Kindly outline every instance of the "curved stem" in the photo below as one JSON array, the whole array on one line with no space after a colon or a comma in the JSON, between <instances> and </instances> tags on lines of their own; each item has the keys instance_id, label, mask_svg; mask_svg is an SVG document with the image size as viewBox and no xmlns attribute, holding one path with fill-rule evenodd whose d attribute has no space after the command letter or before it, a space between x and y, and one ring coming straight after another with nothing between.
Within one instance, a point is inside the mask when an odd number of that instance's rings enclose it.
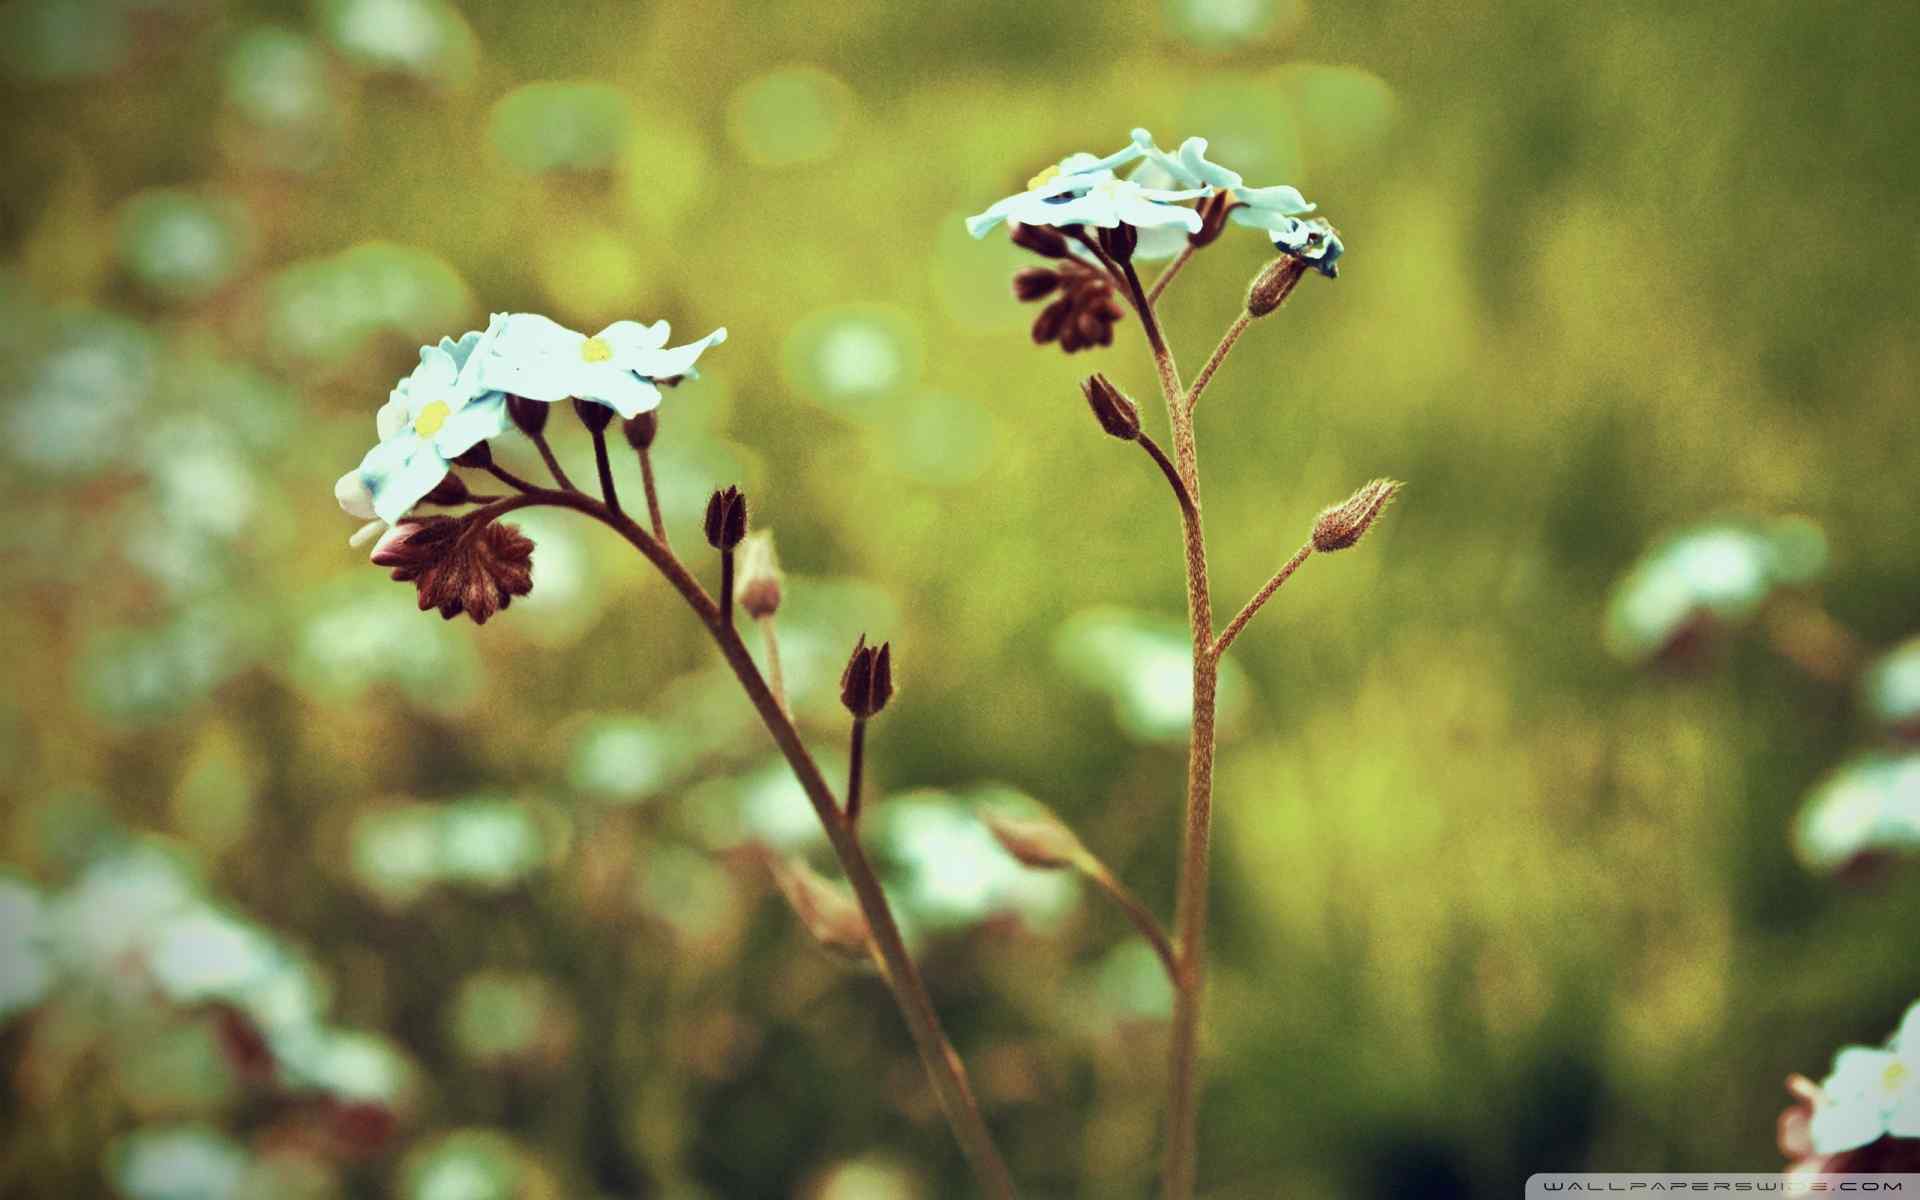
<instances>
[{"instance_id":1,"label":"curved stem","mask_svg":"<svg viewBox=\"0 0 1920 1200\"><path fill-rule=\"evenodd\" d=\"M1294 555L1246 604L1230 622L1213 645L1212 652L1216 658L1223 654L1245 626L1249 623L1262 607L1306 560L1313 551L1313 542L1307 541Z\"/></svg>"},{"instance_id":2,"label":"curved stem","mask_svg":"<svg viewBox=\"0 0 1920 1200\"><path fill-rule=\"evenodd\" d=\"M574 486L561 466L543 432L533 432L528 434L551 474L560 488L567 490L575 490Z\"/></svg>"},{"instance_id":3,"label":"curved stem","mask_svg":"<svg viewBox=\"0 0 1920 1200\"><path fill-rule=\"evenodd\" d=\"M596 464L602 495L609 509L617 514L621 512L611 466L604 429L593 429L592 436L595 452Z\"/></svg>"},{"instance_id":4,"label":"curved stem","mask_svg":"<svg viewBox=\"0 0 1920 1200\"><path fill-rule=\"evenodd\" d=\"M664 546L669 545L669 541L658 496L649 450L640 448L638 455L642 475L643 487L654 537Z\"/></svg>"},{"instance_id":5,"label":"curved stem","mask_svg":"<svg viewBox=\"0 0 1920 1200\"><path fill-rule=\"evenodd\" d=\"M1165 931L1156 917L1104 864L1097 863L1083 872L1110 897L1156 953L1168 975L1169 980L1177 987L1180 979L1180 970L1176 953Z\"/></svg>"},{"instance_id":6,"label":"curved stem","mask_svg":"<svg viewBox=\"0 0 1920 1200\"><path fill-rule=\"evenodd\" d=\"M1199 248L1189 241L1182 250L1156 278L1147 294L1148 301L1156 303L1167 288L1181 272L1197 252Z\"/></svg>"},{"instance_id":7,"label":"curved stem","mask_svg":"<svg viewBox=\"0 0 1920 1200\"><path fill-rule=\"evenodd\" d=\"M865 851L790 717L760 672L739 633L722 619L720 608L674 554L624 514L578 491L536 490L507 498L468 515L471 520L490 521L518 508L541 505L569 508L602 522L628 541L661 572L707 629L812 804L863 912L887 983L904 1018L946 1118L987 1196L1010 1200L1016 1195L1010 1175L973 1096L964 1066L950 1044Z\"/></svg>"},{"instance_id":8,"label":"curved stem","mask_svg":"<svg viewBox=\"0 0 1920 1200\"><path fill-rule=\"evenodd\" d=\"M1253 320L1251 314L1243 310L1228 328L1225 334L1195 379L1185 401L1187 411L1191 413L1214 374Z\"/></svg>"},{"instance_id":9,"label":"curved stem","mask_svg":"<svg viewBox=\"0 0 1920 1200\"><path fill-rule=\"evenodd\" d=\"M540 487L518 476L495 462L490 462L485 469L517 492L525 493L542 491ZM488 501L476 501L484 503Z\"/></svg>"},{"instance_id":10,"label":"curved stem","mask_svg":"<svg viewBox=\"0 0 1920 1200\"><path fill-rule=\"evenodd\" d=\"M1167 479L1181 508L1184 519L1189 522L1198 522L1194 503L1177 469L1154 440L1142 431L1136 441L1158 466Z\"/></svg>"}]
</instances>

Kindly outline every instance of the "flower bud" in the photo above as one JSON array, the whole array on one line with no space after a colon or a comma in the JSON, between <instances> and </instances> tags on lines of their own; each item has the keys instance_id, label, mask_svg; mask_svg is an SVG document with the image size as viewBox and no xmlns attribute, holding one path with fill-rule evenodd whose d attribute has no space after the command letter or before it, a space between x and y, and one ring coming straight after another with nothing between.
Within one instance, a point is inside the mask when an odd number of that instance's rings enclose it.
<instances>
[{"instance_id":1,"label":"flower bud","mask_svg":"<svg viewBox=\"0 0 1920 1200\"><path fill-rule=\"evenodd\" d=\"M509 393L506 400L506 409L509 417L515 426L530 437L538 435L543 431L551 412L550 404Z\"/></svg>"},{"instance_id":2,"label":"flower bud","mask_svg":"<svg viewBox=\"0 0 1920 1200\"><path fill-rule=\"evenodd\" d=\"M866 646L863 633L842 675L841 688L843 704L856 719L864 720L876 715L884 709L892 694L890 659L890 643L883 643L877 648Z\"/></svg>"},{"instance_id":3,"label":"flower bud","mask_svg":"<svg viewBox=\"0 0 1920 1200\"><path fill-rule=\"evenodd\" d=\"M1060 274L1052 269L1041 267L1020 268L1013 277L1012 285L1015 298L1022 302L1033 302L1045 297L1057 289L1062 283Z\"/></svg>"},{"instance_id":4,"label":"flower bud","mask_svg":"<svg viewBox=\"0 0 1920 1200\"><path fill-rule=\"evenodd\" d=\"M1198 210L1202 223L1201 229L1188 237L1189 243L1196 248L1203 248L1217 239L1224 230L1229 212L1237 203L1228 189L1221 189L1199 203Z\"/></svg>"},{"instance_id":5,"label":"flower bud","mask_svg":"<svg viewBox=\"0 0 1920 1200\"><path fill-rule=\"evenodd\" d=\"M770 530L761 530L744 539L740 550L735 587L736 598L748 615L756 619L773 616L777 611L782 598L782 577Z\"/></svg>"},{"instance_id":6,"label":"flower bud","mask_svg":"<svg viewBox=\"0 0 1920 1200\"><path fill-rule=\"evenodd\" d=\"M643 412L625 421L623 425L624 434L630 446L637 451L645 451L649 449L657 436L659 428L658 410L656 409Z\"/></svg>"},{"instance_id":7,"label":"flower bud","mask_svg":"<svg viewBox=\"0 0 1920 1200\"><path fill-rule=\"evenodd\" d=\"M1268 264L1253 281L1249 288L1246 304L1247 313L1254 318L1264 317L1279 308L1291 294L1307 268L1306 260L1288 253L1283 253Z\"/></svg>"},{"instance_id":8,"label":"flower bud","mask_svg":"<svg viewBox=\"0 0 1920 1200\"><path fill-rule=\"evenodd\" d=\"M1126 441L1138 440L1141 428L1138 409L1134 402L1112 384L1103 374L1095 373L1081 383L1082 391L1094 415L1105 432L1114 437Z\"/></svg>"},{"instance_id":9,"label":"flower bud","mask_svg":"<svg viewBox=\"0 0 1920 1200\"><path fill-rule=\"evenodd\" d=\"M450 471L443 478L423 499L425 503L438 506L455 506L466 502L471 493L463 478L456 473Z\"/></svg>"},{"instance_id":10,"label":"flower bud","mask_svg":"<svg viewBox=\"0 0 1920 1200\"><path fill-rule=\"evenodd\" d=\"M1385 479L1377 479L1365 485L1341 504L1324 510L1315 521L1312 534L1314 550L1324 553L1345 549L1355 545L1368 531L1375 520L1404 486L1401 482Z\"/></svg>"},{"instance_id":11,"label":"flower bud","mask_svg":"<svg viewBox=\"0 0 1920 1200\"><path fill-rule=\"evenodd\" d=\"M735 485L713 493L706 511L704 526L705 535L711 546L724 551L731 551L745 538L748 526L747 502L744 496Z\"/></svg>"},{"instance_id":12,"label":"flower bud","mask_svg":"<svg viewBox=\"0 0 1920 1200\"><path fill-rule=\"evenodd\" d=\"M1123 222L1111 228L1102 228L1098 230L1097 239L1099 245L1107 254L1117 262L1124 263L1130 261L1134 254L1138 241L1138 230L1134 225Z\"/></svg>"},{"instance_id":13,"label":"flower bud","mask_svg":"<svg viewBox=\"0 0 1920 1200\"><path fill-rule=\"evenodd\" d=\"M454 465L474 469L483 469L492 465L493 458L489 444L485 441L475 442L468 450L451 460Z\"/></svg>"},{"instance_id":14,"label":"flower bud","mask_svg":"<svg viewBox=\"0 0 1920 1200\"><path fill-rule=\"evenodd\" d=\"M590 433L599 434L605 430L616 414L612 408L599 403L575 398L572 403L577 417Z\"/></svg>"},{"instance_id":15,"label":"flower bud","mask_svg":"<svg viewBox=\"0 0 1920 1200\"><path fill-rule=\"evenodd\" d=\"M867 959L869 930L864 916L848 887L827 880L803 860L768 858L768 868L775 883L806 930L822 947L840 956L857 960Z\"/></svg>"},{"instance_id":16,"label":"flower bud","mask_svg":"<svg viewBox=\"0 0 1920 1200\"><path fill-rule=\"evenodd\" d=\"M1051 870L1079 867L1091 861L1091 856L1076 835L1054 814L1037 805L1033 806L1034 811L1017 813L989 803L978 808L979 817L1002 847L1020 863L1032 869Z\"/></svg>"},{"instance_id":17,"label":"flower bud","mask_svg":"<svg viewBox=\"0 0 1920 1200\"><path fill-rule=\"evenodd\" d=\"M1047 258L1070 258L1071 254L1067 240L1063 235L1050 227L1012 222L1010 226L1010 237L1014 244Z\"/></svg>"}]
</instances>

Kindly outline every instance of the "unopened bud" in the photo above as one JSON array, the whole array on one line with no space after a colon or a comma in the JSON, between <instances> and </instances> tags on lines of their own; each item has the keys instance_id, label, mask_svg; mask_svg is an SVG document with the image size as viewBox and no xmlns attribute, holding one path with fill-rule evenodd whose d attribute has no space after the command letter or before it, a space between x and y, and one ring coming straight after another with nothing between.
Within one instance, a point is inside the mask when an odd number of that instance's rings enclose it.
<instances>
[{"instance_id":1,"label":"unopened bud","mask_svg":"<svg viewBox=\"0 0 1920 1200\"><path fill-rule=\"evenodd\" d=\"M782 597L782 577L770 530L761 530L745 538L740 548L735 585L736 599L749 616L756 619L773 616L777 611Z\"/></svg>"},{"instance_id":2,"label":"unopened bud","mask_svg":"<svg viewBox=\"0 0 1920 1200\"><path fill-rule=\"evenodd\" d=\"M1247 313L1254 318L1264 317L1279 308L1290 295L1307 269L1306 261L1295 255L1283 253L1268 264L1253 281L1249 288L1246 304Z\"/></svg>"},{"instance_id":3,"label":"unopened bud","mask_svg":"<svg viewBox=\"0 0 1920 1200\"><path fill-rule=\"evenodd\" d=\"M624 434L630 446L637 451L645 451L649 449L657 436L659 428L658 409L646 411L626 420L623 425Z\"/></svg>"},{"instance_id":4,"label":"unopened bud","mask_svg":"<svg viewBox=\"0 0 1920 1200\"><path fill-rule=\"evenodd\" d=\"M492 465L493 459L489 444L485 441L475 442L468 450L450 460L454 465L474 469L483 469Z\"/></svg>"},{"instance_id":5,"label":"unopened bud","mask_svg":"<svg viewBox=\"0 0 1920 1200\"><path fill-rule=\"evenodd\" d=\"M591 433L598 434L605 430L616 414L612 408L600 403L576 398L572 402L575 413L581 422Z\"/></svg>"},{"instance_id":6,"label":"unopened bud","mask_svg":"<svg viewBox=\"0 0 1920 1200\"><path fill-rule=\"evenodd\" d=\"M747 501L736 485L713 493L707 508L704 525L705 536L712 547L725 551L731 551L745 538L748 526Z\"/></svg>"},{"instance_id":7,"label":"unopened bud","mask_svg":"<svg viewBox=\"0 0 1920 1200\"><path fill-rule=\"evenodd\" d=\"M1015 222L1010 224L1010 237L1014 244L1047 258L1069 258L1071 253L1067 239L1055 229L1041 225L1032 225Z\"/></svg>"},{"instance_id":8,"label":"unopened bud","mask_svg":"<svg viewBox=\"0 0 1920 1200\"><path fill-rule=\"evenodd\" d=\"M1079 839L1057 816L1036 804L1028 811L1013 812L1001 806L986 804L977 809L979 817L1002 847L1021 864L1034 869L1051 870L1079 867L1091 861L1091 856Z\"/></svg>"},{"instance_id":9,"label":"unopened bud","mask_svg":"<svg viewBox=\"0 0 1920 1200\"><path fill-rule=\"evenodd\" d=\"M529 399L518 395L508 394L506 402L507 413L514 425L529 436L538 435L543 431L551 413L551 405L546 402Z\"/></svg>"},{"instance_id":10,"label":"unopened bud","mask_svg":"<svg viewBox=\"0 0 1920 1200\"><path fill-rule=\"evenodd\" d=\"M1229 190L1223 189L1215 192L1200 203L1197 210L1202 222L1200 231L1189 234L1189 243L1196 248L1203 248L1217 239L1224 230L1229 212L1237 203Z\"/></svg>"},{"instance_id":11,"label":"unopened bud","mask_svg":"<svg viewBox=\"0 0 1920 1200\"><path fill-rule=\"evenodd\" d=\"M868 925L848 887L831 882L801 859L768 859L768 867L775 883L806 930L822 947L840 956L865 961L868 953Z\"/></svg>"},{"instance_id":12,"label":"unopened bud","mask_svg":"<svg viewBox=\"0 0 1920 1200\"><path fill-rule=\"evenodd\" d=\"M443 478L423 499L425 503L438 506L456 506L466 502L471 493L463 478L456 473L449 471Z\"/></svg>"},{"instance_id":13,"label":"unopened bud","mask_svg":"<svg viewBox=\"0 0 1920 1200\"><path fill-rule=\"evenodd\" d=\"M1098 230L1097 240L1102 249L1117 262L1124 263L1130 261L1134 254L1138 241L1138 230L1134 225L1123 222L1111 228L1102 228Z\"/></svg>"},{"instance_id":14,"label":"unopened bud","mask_svg":"<svg viewBox=\"0 0 1920 1200\"><path fill-rule=\"evenodd\" d=\"M1315 521L1312 534L1312 544L1316 550L1323 553L1346 549L1356 544L1368 531L1376 519L1404 485L1400 482L1387 479L1376 479L1362 487L1341 504L1324 510Z\"/></svg>"},{"instance_id":15,"label":"unopened bud","mask_svg":"<svg viewBox=\"0 0 1920 1200\"><path fill-rule=\"evenodd\" d=\"M1083 393L1094 415L1105 432L1114 437L1126 441L1138 440L1141 428L1139 412L1134 402L1118 389L1102 374L1096 373L1083 381L1081 385Z\"/></svg>"},{"instance_id":16,"label":"unopened bud","mask_svg":"<svg viewBox=\"0 0 1920 1200\"><path fill-rule=\"evenodd\" d=\"M1021 268L1013 277L1012 285L1015 298L1022 302L1036 301L1050 294L1058 288L1062 281L1058 272L1044 267Z\"/></svg>"},{"instance_id":17,"label":"unopened bud","mask_svg":"<svg viewBox=\"0 0 1920 1200\"><path fill-rule=\"evenodd\" d=\"M893 692L890 662L890 643L883 643L877 648L866 646L863 633L842 675L841 688L843 704L856 719L864 720L874 716L884 709Z\"/></svg>"}]
</instances>

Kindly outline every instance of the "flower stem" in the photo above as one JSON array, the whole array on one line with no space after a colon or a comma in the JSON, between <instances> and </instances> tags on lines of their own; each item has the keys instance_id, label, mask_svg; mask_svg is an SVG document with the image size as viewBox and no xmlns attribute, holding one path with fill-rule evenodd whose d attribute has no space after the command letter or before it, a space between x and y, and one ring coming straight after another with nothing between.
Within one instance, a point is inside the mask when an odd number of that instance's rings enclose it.
<instances>
[{"instance_id":1,"label":"flower stem","mask_svg":"<svg viewBox=\"0 0 1920 1200\"><path fill-rule=\"evenodd\" d=\"M1185 402L1188 412L1192 411L1213 376L1253 319L1249 313L1243 310L1229 327L1222 339L1196 377Z\"/></svg>"},{"instance_id":2,"label":"flower stem","mask_svg":"<svg viewBox=\"0 0 1920 1200\"><path fill-rule=\"evenodd\" d=\"M770 688L784 712L789 710L785 689L776 628L776 616L770 613L757 620L762 630L766 658L768 666L767 674Z\"/></svg>"},{"instance_id":3,"label":"flower stem","mask_svg":"<svg viewBox=\"0 0 1920 1200\"><path fill-rule=\"evenodd\" d=\"M728 628L733 627L733 606L735 557L733 548L726 548L721 551L720 602L721 619Z\"/></svg>"},{"instance_id":4,"label":"flower stem","mask_svg":"<svg viewBox=\"0 0 1920 1200\"><path fill-rule=\"evenodd\" d=\"M866 721L856 717L853 722L850 738L849 761L849 778L846 805L846 816L849 826L857 826L861 809Z\"/></svg>"},{"instance_id":5,"label":"flower stem","mask_svg":"<svg viewBox=\"0 0 1920 1200\"><path fill-rule=\"evenodd\" d=\"M1195 506L1177 469L1157 443L1143 431L1135 440L1161 470L1167 479L1181 508L1184 519L1198 521Z\"/></svg>"},{"instance_id":6,"label":"flower stem","mask_svg":"<svg viewBox=\"0 0 1920 1200\"><path fill-rule=\"evenodd\" d=\"M592 430L592 438L594 445L597 470L602 494L609 509L617 514L622 511L618 500L604 429L598 428Z\"/></svg>"},{"instance_id":7,"label":"flower stem","mask_svg":"<svg viewBox=\"0 0 1920 1200\"><path fill-rule=\"evenodd\" d=\"M478 521L489 521L517 508L540 505L570 508L601 522L622 536L657 568L705 626L796 777L822 825L866 919L885 980L903 1016L945 1116L978 1179L983 1194L998 1200L1011 1200L1016 1195L1010 1173L998 1151L971 1090L964 1065L949 1042L873 868L832 791L779 700L763 678L738 632L724 619L720 608L677 557L627 516L580 492L543 490L507 498L473 514Z\"/></svg>"},{"instance_id":8,"label":"flower stem","mask_svg":"<svg viewBox=\"0 0 1920 1200\"><path fill-rule=\"evenodd\" d=\"M1129 921L1156 953L1168 975L1169 981L1178 986L1180 970L1176 953L1165 931L1156 917L1104 864L1097 862L1083 872L1113 900Z\"/></svg>"},{"instance_id":9,"label":"flower stem","mask_svg":"<svg viewBox=\"0 0 1920 1200\"><path fill-rule=\"evenodd\" d=\"M1293 556L1245 605L1222 632L1213 645L1212 653L1216 657L1222 656L1241 631L1308 557L1313 551L1313 542L1307 541Z\"/></svg>"},{"instance_id":10,"label":"flower stem","mask_svg":"<svg viewBox=\"0 0 1920 1200\"><path fill-rule=\"evenodd\" d=\"M1157 303L1163 293L1198 251L1199 247L1189 242L1181 251L1156 278L1147 294L1147 299L1151 302Z\"/></svg>"},{"instance_id":11,"label":"flower stem","mask_svg":"<svg viewBox=\"0 0 1920 1200\"><path fill-rule=\"evenodd\" d=\"M1182 857L1177 888L1175 923L1178 949L1173 1024L1169 1060L1169 1094L1162 1194L1165 1200L1191 1200L1196 1176L1198 1041L1200 1010L1205 978L1205 935L1210 863L1210 843L1218 660L1213 652L1212 615L1201 513L1197 452L1191 410L1153 307L1130 261L1121 264L1156 365L1170 421L1177 471L1192 505L1183 511L1183 537L1192 646L1192 712Z\"/></svg>"},{"instance_id":12,"label":"flower stem","mask_svg":"<svg viewBox=\"0 0 1920 1200\"><path fill-rule=\"evenodd\" d=\"M555 482L564 490L575 490L574 486L559 462L543 432L530 432L528 436L540 454Z\"/></svg>"},{"instance_id":13,"label":"flower stem","mask_svg":"<svg viewBox=\"0 0 1920 1200\"><path fill-rule=\"evenodd\" d=\"M495 462L491 462L485 469L517 492L536 492L542 490L536 485L518 476ZM482 502L476 498L476 502Z\"/></svg>"},{"instance_id":14,"label":"flower stem","mask_svg":"<svg viewBox=\"0 0 1920 1200\"><path fill-rule=\"evenodd\" d=\"M644 491L654 537L664 546L669 546L669 541L656 489L656 485L649 450L641 449L637 452L641 469Z\"/></svg>"}]
</instances>

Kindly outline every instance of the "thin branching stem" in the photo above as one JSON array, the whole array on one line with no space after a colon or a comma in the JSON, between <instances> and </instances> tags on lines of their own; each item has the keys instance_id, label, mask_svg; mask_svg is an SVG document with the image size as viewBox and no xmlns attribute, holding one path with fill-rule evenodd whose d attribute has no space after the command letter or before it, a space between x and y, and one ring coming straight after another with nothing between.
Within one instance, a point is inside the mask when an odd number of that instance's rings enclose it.
<instances>
[{"instance_id":1,"label":"thin branching stem","mask_svg":"<svg viewBox=\"0 0 1920 1200\"><path fill-rule=\"evenodd\" d=\"M560 464L543 432L536 431L528 433L529 439L535 446L556 483L563 490L577 490Z\"/></svg>"},{"instance_id":2,"label":"thin branching stem","mask_svg":"<svg viewBox=\"0 0 1920 1200\"><path fill-rule=\"evenodd\" d=\"M1168 287L1182 271L1200 248L1189 241L1180 252L1157 277L1147 293L1147 299L1156 304Z\"/></svg>"},{"instance_id":3,"label":"thin branching stem","mask_svg":"<svg viewBox=\"0 0 1920 1200\"><path fill-rule=\"evenodd\" d=\"M665 547L670 545L656 488L656 484L649 450L644 448L637 451L642 475L643 487L654 537Z\"/></svg>"},{"instance_id":4,"label":"thin branching stem","mask_svg":"<svg viewBox=\"0 0 1920 1200\"><path fill-rule=\"evenodd\" d=\"M1187 411L1191 414L1214 374L1253 320L1251 315L1243 310L1229 327L1192 384L1185 402Z\"/></svg>"},{"instance_id":5,"label":"thin branching stem","mask_svg":"<svg viewBox=\"0 0 1920 1200\"><path fill-rule=\"evenodd\" d=\"M609 509L615 513L622 512L618 499L604 428L596 428L591 431L601 492Z\"/></svg>"},{"instance_id":6,"label":"thin branching stem","mask_svg":"<svg viewBox=\"0 0 1920 1200\"><path fill-rule=\"evenodd\" d=\"M1170 939L1158 919L1104 864L1096 863L1085 871L1086 875L1112 899L1129 921L1153 949L1167 973L1170 982L1178 987L1180 978L1179 963Z\"/></svg>"},{"instance_id":7,"label":"thin branching stem","mask_svg":"<svg viewBox=\"0 0 1920 1200\"><path fill-rule=\"evenodd\" d=\"M1176 467L1156 442L1148 435L1143 432L1135 439L1161 470L1167 479L1181 508L1184 519L1189 522L1197 522L1197 515L1193 501Z\"/></svg>"},{"instance_id":8,"label":"thin branching stem","mask_svg":"<svg viewBox=\"0 0 1920 1200\"><path fill-rule=\"evenodd\" d=\"M849 752L849 779L847 791L846 812L848 824L856 826L860 817L863 786L865 736L867 721L856 716L852 724Z\"/></svg>"},{"instance_id":9,"label":"thin branching stem","mask_svg":"<svg viewBox=\"0 0 1920 1200\"><path fill-rule=\"evenodd\" d=\"M872 866L832 790L787 713L754 662L748 648L732 625L722 619L721 608L673 553L627 516L581 492L543 489L512 496L469 514L467 518L486 523L521 507L545 505L573 509L611 528L651 562L705 626L814 808L865 917L884 978L902 1014L944 1114L986 1195L998 1200L1011 1200L1016 1195L1011 1177L974 1098L964 1066L947 1037Z\"/></svg>"},{"instance_id":10,"label":"thin branching stem","mask_svg":"<svg viewBox=\"0 0 1920 1200\"><path fill-rule=\"evenodd\" d=\"M522 478L495 462L489 462L485 470L519 493L529 493L543 491L540 487ZM476 502L484 503L489 502L475 498Z\"/></svg>"},{"instance_id":11,"label":"thin branching stem","mask_svg":"<svg viewBox=\"0 0 1920 1200\"><path fill-rule=\"evenodd\" d=\"M757 618L762 630L769 686L784 712L788 710L776 625L776 618L773 613Z\"/></svg>"},{"instance_id":12,"label":"thin branching stem","mask_svg":"<svg viewBox=\"0 0 1920 1200\"><path fill-rule=\"evenodd\" d=\"M1292 557L1243 607L1222 632L1214 644L1212 653L1217 658L1225 652L1242 630L1310 555L1315 547L1309 540Z\"/></svg>"}]
</instances>

